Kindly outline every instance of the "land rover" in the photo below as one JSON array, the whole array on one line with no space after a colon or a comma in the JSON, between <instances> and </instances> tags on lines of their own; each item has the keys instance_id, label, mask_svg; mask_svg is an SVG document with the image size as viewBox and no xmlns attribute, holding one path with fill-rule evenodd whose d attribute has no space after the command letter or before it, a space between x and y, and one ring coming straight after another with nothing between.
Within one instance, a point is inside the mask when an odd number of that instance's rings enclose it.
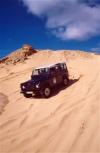
<instances>
[{"instance_id":1,"label":"land rover","mask_svg":"<svg viewBox=\"0 0 100 153\"><path fill-rule=\"evenodd\" d=\"M29 95L40 94L44 97L46 98L50 97L52 89L54 86L58 86L57 85L62 83L65 86L67 86L69 80L67 67L65 62L61 62L63 63L58 63L42 66L38 67L34 69L33 69L31 77L31 80L29 80L26 82L20 84L21 92L22 93L23 93L25 97L28 97Z\"/></svg>"}]
</instances>

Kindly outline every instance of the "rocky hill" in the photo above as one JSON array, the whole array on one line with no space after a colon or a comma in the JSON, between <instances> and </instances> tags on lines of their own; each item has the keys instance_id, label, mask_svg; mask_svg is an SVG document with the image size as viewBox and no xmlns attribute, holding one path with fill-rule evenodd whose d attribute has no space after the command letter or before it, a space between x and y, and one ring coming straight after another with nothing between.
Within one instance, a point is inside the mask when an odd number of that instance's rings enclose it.
<instances>
[{"instance_id":1,"label":"rocky hill","mask_svg":"<svg viewBox=\"0 0 100 153\"><path fill-rule=\"evenodd\" d=\"M48 58L52 57L58 53L65 58L67 59L65 60L73 60L77 58L86 58L84 59L92 58L94 54L96 55L95 53L91 53L77 50L76 51L72 50L57 50L55 51L51 50L35 50L33 47L26 44L25 44L22 46L23 47L13 52L5 57L1 59L0 60L0 65L1 63L3 68L5 64L6 65L16 65L18 63L24 62L27 58L28 60L28 57L35 54L36 53L40 54L40 52L44 54L44 51L45 51L45 54L48 54ZM38 54L37 57L38 59Z\"/></svg>"},{"instance_id":2,"label":"rocky hill","mask_svg":"<svg viewBox=\"0 0 100 153\"><path fill-rule=\"evenodd\" d=\"M7 56L0 60L0 63L3 63L7 65L11 64L15 65L16 63L25 61L27 58L29 56L37 52L33 47L26 44L25 44L22 46L23 47L13 52Z\"/></svg>"}]
</instances>

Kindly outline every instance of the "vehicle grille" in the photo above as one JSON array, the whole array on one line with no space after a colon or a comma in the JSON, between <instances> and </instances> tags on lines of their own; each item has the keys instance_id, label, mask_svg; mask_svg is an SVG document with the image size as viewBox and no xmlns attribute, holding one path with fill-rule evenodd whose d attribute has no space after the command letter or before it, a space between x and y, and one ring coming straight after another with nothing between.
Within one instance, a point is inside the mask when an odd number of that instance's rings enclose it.
<instances>
[{"instance_id":1,"label":"vehicle grille","mask_svg":"<svg viewBox=\"0 0 100 153\"><path fill-rule=\"evenodd\" d=\"M35 85L31 84L26 84L28 85L21 85L21 89L22 91L26 90L29 91L33 91L35 89Z\"/></svg>"}]
</instances>

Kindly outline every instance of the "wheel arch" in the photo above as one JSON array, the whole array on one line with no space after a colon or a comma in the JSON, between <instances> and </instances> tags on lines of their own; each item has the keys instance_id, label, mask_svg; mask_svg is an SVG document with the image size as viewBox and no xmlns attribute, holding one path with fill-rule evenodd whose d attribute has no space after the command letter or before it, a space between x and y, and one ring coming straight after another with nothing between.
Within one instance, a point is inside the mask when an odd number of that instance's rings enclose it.
<instances>
[{"instance_id":1,"label":"wheel arch","mask_svg":"<svg viewBox=\"0 0 100 153\"><path fill-rule=\"evenodd\" d=\"M50 86L51 87L50 83L48 82L44 83L43 82L41 86L42 88L46 86Z\"/></svg>"},{"instance_id":2,"label":"wheel arch","mask_svg":"<svg viewBox=\"0 0 100 153\"><path fill-rule=\"evenodd\" d=\"M65 77L68 79L68 77L65 73L62 77L63 80Z\"/></svg>"},{"instance_id":3,"label":"wheel arch","mask_svg":"<svg viewBox=\"0 0 100 153\"><path fill-rule=\"evenodd\" d=\"M42 85L42 92L41 93L42 97L49 98L51 94L51 87L49 83L48 82L43 84ZM47 88L47 92L46 90ZM49 94L48 95L48 93L49 93ZM47 95L46 96L46 94L47 94Z\"/></svg>"},{"instance_id":4,"label":"wheel arch","mask_svg":"<svg viewBox=\"0 0 100 153\"><path fill-rule=\"evenodd\" d=\"M64 78L68 78L67 79L69 83L69 78L65 73L62 77L62 82Z\"/></svg>"}]
</instances>

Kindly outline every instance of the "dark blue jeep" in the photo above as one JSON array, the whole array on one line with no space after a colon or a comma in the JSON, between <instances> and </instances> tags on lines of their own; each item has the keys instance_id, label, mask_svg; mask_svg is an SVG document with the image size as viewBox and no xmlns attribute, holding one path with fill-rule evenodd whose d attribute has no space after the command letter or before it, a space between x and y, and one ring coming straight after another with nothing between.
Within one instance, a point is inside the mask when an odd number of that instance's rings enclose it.
<instances>
[{"instance_id":1,"label":"dark blue jeep","mask_svg":"<svg viewBox=\"0 0 100 153\"><path fill-rule=\"evenodd\" d=\"M44 97L46 98L50 97L52 88L57 85L61 83L65 86L67 86L69 80L68 76L68 72L67 67L65 62L61 63L58 63L44 66L38 67L37 68L33 70L31 77L31 80L28 81L20 84L21 89L21 93L23 93L25 97L28 97L30 95L40 94Z\"/></svg>"}]
</instances>

